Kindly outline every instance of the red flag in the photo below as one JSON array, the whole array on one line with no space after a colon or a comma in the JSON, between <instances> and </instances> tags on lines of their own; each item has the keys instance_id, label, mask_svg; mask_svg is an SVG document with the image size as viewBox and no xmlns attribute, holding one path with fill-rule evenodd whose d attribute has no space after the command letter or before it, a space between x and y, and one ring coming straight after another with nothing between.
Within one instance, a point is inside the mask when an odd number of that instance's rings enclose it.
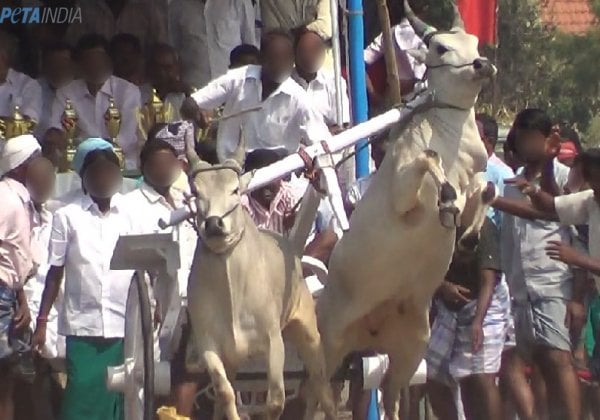
<instances>
[{"instance_id":1,"label":"red flag","mask_svg":"<svg viewBox=\"0 0 600 420\"><path fill-rule=\"evenodd\" d=\"M458 7L462 16L465 26L466 32L474 35L478 37L481 45L486 44L496 45L496 13L497 9L496 0L458 0Z\"/></svg>"}]
</instances>

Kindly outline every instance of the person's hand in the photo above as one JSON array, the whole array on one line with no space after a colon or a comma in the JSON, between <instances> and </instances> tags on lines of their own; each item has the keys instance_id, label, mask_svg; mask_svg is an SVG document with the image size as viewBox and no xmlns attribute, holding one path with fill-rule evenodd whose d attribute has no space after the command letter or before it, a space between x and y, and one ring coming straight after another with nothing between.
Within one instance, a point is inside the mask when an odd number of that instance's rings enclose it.
<instances>
[{"instance_id":1,"label":"person's hand","mask_svg":"<svg viewBox=\"0 0 600 420\"><path fill-rule=\"evenodd\" d=\"M439 289L441 296L444 301L450 304L467 304L470 300L469 298L470 290L465 287L451 283L447 281L444 281Z\"/></svg>"},{"instance_id":2,"label":"person's hand","mask_svg":"<svg viewBox=\"0 0 600 420\"><path fill-rule=\"evenodd\" d=\"M585 305L581 302L572 300L567 303L566 308L565 325L570 332L572 336L579 337L587 319L587 314L585 309Z\"/></svg>"},{"instance_id":3,"label":"person's hand","mask_svg":"<svg viewBox=\"0 0 600 420\"><path fill-rule=\"evenodd\" d=\"M336 125L329 127L329 132L330 132L332 136L334 136L344 131L346 129L337 125Z\"/></svg>"},{"instance_id":4,"label":"person's hand","mask_svg":"<svg viewBox=\"0 0 600 420\"><path fill-rule=\"evenodd\" d=\"M524 194L527 195L533 194L537 191L537 187L533 185L523 177L518 176L516 177L504 180L505 185L511 185L515 187Z\"/></svg>"},{"instance_id":5,"label":"person's hand","mask_svg":"<svg viewBox=\"0 0 600 420\"><path fill-rule=\"evenodd\" d=\"M27 302L25 298L20 298L18 304L18 305L13 317L13 323L15 330L21 330L28 327L31 321L31 316L29 308Z\"/></svg>"},{"instance_id":6,"label":"person's hand","mask_svg":"<svg viewBox=\"0 0 600 420\"><path fill-rule=\"evenodd\" d=\"M31 346L32 350L36 351L39 353L41 352L45 344L46 340L46 321L38 320L34 333L32 337L32 342Z\"/></svg>"},{"instance_id":7,"label":"person's hand","mask_svg":"<svg viewBox=\"0 0 600 420\"><path fill-rule=\"evenodd\" d=\"M284 231L290 231L293 227L295 222L296 212L292 211L286 213L283 218L283 227Z\"/></svg>"},{"instance_id":8,"label":"person's hand","mask_svg":"<svg viewBox=\"0 0 600 420\"><path fill-rule=\"evenodd\" d=\"M483 324L482 320L474 319L471 328L471 334L472 352L475 353L479 352L482 348L484 336L483 328Z\"/></svg>"},{"instance_id":9,"label":"person's hand","mask_svg":"<svg viewBox=\"0 0 600 420\"><path fill-rule=\"evenodd\" d=\"M547 254L551 259L562 262L569 265L577 265L580 255L580 254L576 249L569 245L565 243L558 241L549 241L545 249Z\"/></svg>"},{"instance_id":10,"label":"person's hand","mask_svg":"<svg viewBox=\"0 0 600 420\"><path fill-rule=\"evenodd\" d=\"M194 121L200 128L204 129L208 127L210 123L211 119L208 111L201 109L193 98L189 97L183 101L180 111L180 113L183 119Z\"/></svg>"}]
</instances>

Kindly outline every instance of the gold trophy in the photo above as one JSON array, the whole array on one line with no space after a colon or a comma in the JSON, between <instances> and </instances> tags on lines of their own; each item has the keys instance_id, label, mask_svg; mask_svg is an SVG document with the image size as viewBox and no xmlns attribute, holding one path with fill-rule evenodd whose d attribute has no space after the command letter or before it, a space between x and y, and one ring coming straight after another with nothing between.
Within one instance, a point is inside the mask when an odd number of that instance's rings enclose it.
<instances>
[{"instance_id":1,"label":"gold trophy","mask_svg":"<svg viewBox=\"0 0 600 420\"><path fill-rule=\"evenodd\" d=\"M65 129L66 134L69 141L69 146L74 146L74 140L77 132L77 128L78 117L70 99L67 98L66 101L64 110L62 116L62 121L70 121L70 127Z\"/></svg>"},{"instance_id":2,"label":"gold trophy","mask_svg":"<svg viewBox=\"0 0 600 420\"><path fill-rule=\"evenodd\" d=\"M105 114L105 121L109 136L113 144L117 144L117 138L120 130L121 122L121 114L115 104L113 96L109 97L109 105Z\"/></svg>"},{"instance_id":3,"label":"gold trophy","mask_svg":"<svg viewBox=\"0 0 600 420\"><path fill-rule=\"evenodd\" d=\"M149 114L153 123L153 125L163 123L168 123L167 111L165 106L158 95L156 89L152 88L152 96L151 100L147 105L149 109Z\"/></svg>"},{"instance_id":4,"label":"gold trophy","mask_svg":"<svg viewBox=\"0 0 600 420\"><path fill-rule=\"evenodd\" d=\"M111 96L109 99L109 105L105 114L105 121L108 133L112 143L115 147L115 152L118 156L120 160L122 168L124 165L124 161L122 149L118 146L117 139L120 130L121 124L121 114L115 103L114 98Z\"/></svg>"},{"instance_id":5,"label":"gold trophy","mask_svg":"<svg viewBox=\"0 0 600 420\"><path fill-rule=\"evenodd\" d=\"M77 124L78 120L78 117L76 112L72 105L71 100L67 98L64 110L62 116L62 121L69 121L69 128L63 127L67 136L68 141L67 148L67 160L70 164L72 161L76 151L75 137L77 133L78 128Z\"/></svg>"},{"instance_id":6,"label":"gold trophy","mask_svg":"<svg viewBox=\"0 0 600 420\"><path fill-rule=\"evenodd\" d=\"M3 137L7 140L25 134L31 134L36 125L34 121L25 117L21 114L19 106L15 106L12 117L0 117L0 131L1 137Z\"/></svg>"}]
</instances>

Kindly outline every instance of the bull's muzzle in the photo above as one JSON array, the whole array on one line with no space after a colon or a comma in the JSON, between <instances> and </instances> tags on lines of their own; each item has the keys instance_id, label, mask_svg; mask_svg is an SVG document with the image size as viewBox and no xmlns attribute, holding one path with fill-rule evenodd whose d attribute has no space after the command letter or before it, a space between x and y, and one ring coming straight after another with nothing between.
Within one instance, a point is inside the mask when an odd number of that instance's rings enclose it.
<instances>
[{"instance_id":1,"label":"bull's muzzle","mask_svg":"<svg viewBox=\"0 0 600 420\"><path fill-rule=\"evenodd\" d=\"M497 71L495 66L486 58L478 58L473 61L473 66L477 74L482 78L490 78L495 76Z\"/></svg>"},{"instance_id":2,"label":"bull's muzzle","mask_svg":"<svg viewBox=\"0 0 600 420\"><path fill-rule=\"evenodd\" d=\"M224 223L222 218L217 216L211 216L206 219L204 223L204 230L207 237L220 237L225 236L225 228Z\"/></svg>"}]
</instances>

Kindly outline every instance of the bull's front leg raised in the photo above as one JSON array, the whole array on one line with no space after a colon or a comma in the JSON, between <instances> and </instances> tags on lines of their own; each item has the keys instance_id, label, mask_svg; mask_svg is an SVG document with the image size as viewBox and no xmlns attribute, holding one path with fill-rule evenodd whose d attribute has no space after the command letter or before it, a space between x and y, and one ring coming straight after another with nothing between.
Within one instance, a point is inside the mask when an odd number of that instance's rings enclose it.
<instances>
[{"instance_id":1,"label":"bull's front leg raised","mask_svg":"<svg viewBox=\"0 0 600 420\"><path fill-rule=\"evenodd\" d=\"M284 374L285 350L281 331L278 329L270 333L269 340L269 344L267 366L268 385L267 402L267 413L266 418L269 420L275 420L279 419L284 409L285 397Z\"/></svg>"},{"instance_id":2,"label":"bull's front leg raised","mask_svg":"<svg viewBox=\"0 0 600 420\"><path fill-rule=\"evenodd\" d=\"M213 420L222 420L224 415L229 420L240 420L236 405L236 399L234 390L228 378L224 364L222 360L215 350L203 351L203 359L209 373L215 393L216 400Z\"/></svg>"},{"instance_id":3,"label":"bull's front leg raised","mask_svg":"<svg viewBox=\"0 0 600 420\"><path fill-rule=\"evenodd\" d=\"M435 184L438 190L438 199L439 215L442 225L448 228L455 228L458 223L459 210L455 204L457 197L456 191L447 180L444 173L438 153L432 150L425 150L412 162L400 169L400 173L392 187L392 191L395 202L395 208L398 213L403 215L408 213L419 205L419 195L423 186L425 174L429 173Z\"/></svg>"},{"instance_id":4,"label":"bull's front leg raised","mask_svg":"<svg viewBox=\"0 0 600 420\"><path fill-rule=\"evenodd\" d=\"M458 241L458 248L465 250L473 250L477 246L479 237L479 232L485 220L490 205L496 195L496 189L493 183L487 182L483 173L477 173L469 186L466 200L465 209L461 217L461 224L465 229Z\"/></svg>"}]
</instances>

